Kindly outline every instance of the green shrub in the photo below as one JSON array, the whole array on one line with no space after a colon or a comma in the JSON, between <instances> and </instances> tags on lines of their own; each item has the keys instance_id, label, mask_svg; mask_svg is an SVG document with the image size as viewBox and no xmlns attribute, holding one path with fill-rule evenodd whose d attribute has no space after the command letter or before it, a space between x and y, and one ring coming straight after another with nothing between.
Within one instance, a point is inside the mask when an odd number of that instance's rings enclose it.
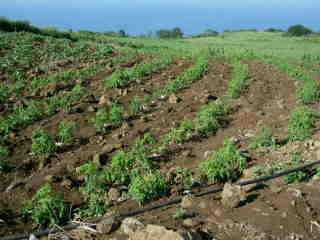
<instances>
[{"instance_id":1,"label":"green shrub","mask_svg":"<svg viewBox=\"0 0 320 240\"><path fill-rule=\"evenodd\" d=\"M74 135L75 131L76 130L78 126L76 122L72 121L62 121L59 125L58 133L58 137L59 141L60 142L64 144L70 144L72 143L74 139Z\"/></svg>"},{"instance_id":2,"label":"green shrub","mask_svg":"<svg viewBox=\"0 0 320 240\"><path fill-rule=\"evenodd\" d=\"M33 132L32 137L32 144L31 148L33 153L36 154L50 154L55 152L56 150L56 146L54 141L53 138L42 129L37 129Z\"/></svg>"},{"instance_id":3,"label":"green shrub","mask_svg":"<svg viewBox=\"0 0 320 240\"><path fill-rule=\"evenodd\" d=\"M232 78L229 84L228 90L228 94L233 98L235 98L239 97L242 91L248 86L249 72L248 65L242 63L237 61L238 62L233 63L233 73Z\"/></svg>"},{"instance_id":4,"label":"green shrub","mask_svg":"<svg viewBox=\"0 0 320 240\"><path fill-rule=\"evenodd\" d=\"M255 137L252 142L249 146L250 148L255 149L262 147L273 147L276 145L276 141L272 134L272 133L271 129L265 127L264 126L258 136Z\"/></svg>"},{"instance_id":5,"label":"green shrub","mask_svg":"<svg viewBox=\"0 0 320 240\"><path fill-rule=\"evenodd\" d=\"M65 202L62 197L56 195L52 190L49 184L47 184L40 188L30 202L29 200L23 209L23 216L27 216L31 215L32 219L38 224L44 226L57 224L60 225L66 223L69 218L69 210Z\"/></svg>"},{"instance_id":6,"label":"green shrub","mask_svg":"<svg viewBox=\"0 0 320 240\"><path fill-rule=\"evenodd\" d=\"M154 172L156 173L149 173L143 176L139 175L134 178L131 182L129 186L129 193L134 199L140 203L140 204L145 202L146 201L156 199L163 196L167 193L168 187L166 182L164 178L159 172Z\"/></svg>"},{"instance_id":7,"label":"green shrub","mask_svg":"<svg viewBox=\"0 0 320 240\"><path fill-rule=\"evenodd\" d=\"M105 183L105 177L103 171L99 170L99 169L95 164L91 162L83 165L77 168L77 173L85 175L85 179L84 184L80 189L80 191L83 195L86 203L79 211L81 217L85 217L102 216L106 211L108 207L108 204L106 200L107 191L107 187Z\"/></svg>"},{"instance_id":8,"label":"green shrub","mask_svg":"<svg viewBox=\"0 0 320 240\"><path fill-rule=\"evenodd\" d=\"M181 29L178 27L176 27L172 29L161 29L156 32L156 36L159 38L164 39L177 38L181 38L183 37L183 33Z\"/></svg>"},{"instance_id":9,"label":"green shrub","mask_svg":"<svg viewBox=\"0 0 320 240\"><path fill-rule=\"evenodd\" d=\"M196 119L196 128L199 132L202 135L207 136L211 133L217 131L221 126L222 121L225 116L228 112L229 111L226 106L226 105L227 104L220 100L215 101L203 106L198 113Z\"/></svg>"},{"instance_id":10,"label":"green shrub","mask_svg":"<svg viewBox=\"0 0 320 240\"><path fill-rule=\"evenodd\" d=\"M237 148L232 142L231 140L225 140L223 147L216 151L212 153L210 157L205 161L200 164L200 170L205 177L209 180L220 182L233 181L237 179L242 173L246 166L246 158L243 156L241 154Z\"/></svg>"},{"instance_id":11,"label":"green shrub","mask_svg":"<svg viewBox=\"0 0 320 240\"><path fill-rule=\"evenodd\" d=\"M106 177L110 182L128 184L130 181L132 172L131 172L135 163L135 160L130 153L120 150L112 157L110 166L109 167L106 173Z\"/></svg>"},{"instance_id":12,"label":"green shrub","mask_svg":"<svg viewBox=\"0 0 320 240\"><path fill-rule=\"evenodd\" d=\"M110 125L113 126L118 126L122 123L123 119L123 115L124 111L123 107L115 103L113 103L110 107L102 108L97 111L96 116L94 120L94 124L98 132L105 132L106 126Z\"/></svg>"},{"instance_id":13,"label":"green shrub","mask_svg":"<svg viewBox=\"0 0 320 240\"><path fill-rule=\"evenodd\" d=\"M290 141L302 141L310 137L312 134L314 130L315 125L316 117L315 111L310 108L306 106L300 106L295 108L291 114L288 127L289 136L288 137Z\"/></svg>"},{"instance_id":14,"label":"green shrub","mask_svg":"<svg viewBox=\"0 0 320 240\"><path fill-rule=\"evenodd\" d=\"M294 25L288 28L288 32L287 30L289 36L298 36L296 37L310 35L313 31L310 29L302 25L298 24L299 25Z\"/></svg>"}]
</instances>

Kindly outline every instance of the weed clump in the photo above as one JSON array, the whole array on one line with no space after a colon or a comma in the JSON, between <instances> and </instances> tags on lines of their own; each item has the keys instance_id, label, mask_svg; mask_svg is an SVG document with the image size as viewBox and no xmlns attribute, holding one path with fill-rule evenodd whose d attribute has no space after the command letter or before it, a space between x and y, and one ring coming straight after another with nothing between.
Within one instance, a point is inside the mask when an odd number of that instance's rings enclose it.
<instances>
[{"instance_id":1,"label":"weed clump","mask_svg":"<svg viewBox=\"0 0 320 240\"><path fill-rule=\"evenodd\" d=\"M246 158L243 156L241 154L237 148L232 142L231 140L225 140L223 147L216 151L212 153L210 157L205 161L200 164L200 169L203 175L206 179L215 181L220 182L233 181L237 179L242 173L246 166Z\"/></svg>"},{"instance_id":2,"label":"weed clump","mask_svg":"<svg viewBox=\"0 0 320 240\"><path fill-rule=\"evenodd\" d=\"M32 153L37 154L51 154L55 152L57 147L56 146L54 141L52 137L42 129L37 129L33 132L32 137L32 143L31 147Z\"/></svg>"},{"instance_id":3,"label":"weed clump","mask_svg":"<svg viewBox=\"0 0 320 240\"><path fill-rule=\"evenodd\" d=\"M52 190L51 186L48 183L38 190L32 200L28 201L24 207L22 211L24 216L26 217L31 215L32 219L39 225L44 226L58 224L60 225L65 223L69 218L69 210L64 200L61 196L56 195Z\"/></svg>"},{"instance_id":4,"label":"weed clump","mask_svg":"<svg viewBox=\"0 0 320 240\"><path fill-rule=\"evenodd\" d=\"M305 140L311 136L313 132L315 126L316 116L317 118L315 111L310 108L306 106L300 106L295 108L291 114L288 127L289 136L288 137L290 141L301 141Z\"/></svg>"}]
</instances>

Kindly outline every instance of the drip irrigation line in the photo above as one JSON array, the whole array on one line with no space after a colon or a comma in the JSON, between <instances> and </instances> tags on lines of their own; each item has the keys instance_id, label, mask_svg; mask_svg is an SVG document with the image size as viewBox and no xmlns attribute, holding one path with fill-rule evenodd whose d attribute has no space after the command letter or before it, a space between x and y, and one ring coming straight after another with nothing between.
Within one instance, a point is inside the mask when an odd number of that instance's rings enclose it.
<instances>
[{"instance_id":1,"label":"drip irrigation line","mask_svg":"<svg viewBox=\"0 0 320 240\"><path fill-rule=\"evenodd\" d=\"M274 174L254 179L242 181L237 184L243 186L259 183L265 182L274 179L287 175L291 173L301 171L312 167L320 164L320 160L310 162L300 166L286 170L278 172ZM5 237L1 237L0 240L20 240L29 239L30 234L36 236L34 237L39 237L60 232L63 230L67 231L72 230L78 228L82 224L73 223L61 228L55 228L47 229L36 232L29 234L19 234ZM150 211L164 207L180 203L182 200L183 196L179 196L167 201L160 203L156 203L146 207L131 211L118 214L120 215L115 216L117 220L121 220L127 217L131 217ZM211 194L216 193L223 191L223 186L217 186L219 187L214 187L197 193L191 194L196 197L200 197ZM104 218L99 219L103 220Z\"/></svg>"}]
</instances>

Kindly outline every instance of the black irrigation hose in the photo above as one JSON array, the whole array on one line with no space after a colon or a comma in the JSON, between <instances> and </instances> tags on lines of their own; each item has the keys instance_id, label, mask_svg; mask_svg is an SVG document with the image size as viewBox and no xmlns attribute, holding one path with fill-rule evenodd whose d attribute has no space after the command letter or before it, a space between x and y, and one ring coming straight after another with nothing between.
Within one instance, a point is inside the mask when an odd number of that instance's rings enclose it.
<instances>
[{"instance_id":1,"label":"black irrigation hose","mask_svg":"<svg viewBox=\"0 0 320 240\"><path fill-rule=\"evenodd\" d=\"M294 172L301 171L316 165L320 165L320 159L303 165L301 166L282 171L268 176L264 176L256 179L242 181L237 184L243 186L259 183L267 181L287 175ZM164 207L180 203L183 197L184 196L180 196L162 203L157 203L147 207L131 211L125 213L121 213L116 217L120 220L125 218L134 216L150 211ZM61 232L62 229L66 231L75 229L82 225L79 224L70 224L60 229L59 228L47 229L33 233L34 236L39 237L47 235L53 233ZM219 186L205 190L201 192L193 194L195 197L199 197L223 191L223 186ZM1 237L0 240L21 240L28 239L31 234L20 234L11 236Z\"/></svg>"}]
</instances>

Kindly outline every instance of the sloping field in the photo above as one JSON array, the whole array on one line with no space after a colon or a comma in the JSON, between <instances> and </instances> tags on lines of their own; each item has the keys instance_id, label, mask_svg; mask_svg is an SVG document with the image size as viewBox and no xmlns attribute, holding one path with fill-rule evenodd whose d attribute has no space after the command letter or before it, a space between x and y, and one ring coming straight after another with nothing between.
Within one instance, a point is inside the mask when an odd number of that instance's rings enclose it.
<instances>
[{"instance_id":1,"label":"sloping field","mask_svg":"<svg viewBox=\"0 0 320 240\"><path fill-rule=\"evenodd\" d=\"M241 189L241 199L231 208L221 197L220 193L196 197L191 195L210 187L252 179L305 164L320 158L319 107L320 89L319 80L320 54L312 39L290 39L271 33L244 33L229 33L222 37L165 41L136 38L111 38L98 33L91 36L77 35L79 40L58 39L27 33L0 33L0 178L0 236L22 233L28 233L54 226L64 226L72 220L86 223L98 217L107 218L114 214L124 213L187 195L182 202L142 213L135 217L145 224L157 224L176 231L193 231L201 239L320 239L319 181L320 167L296 172L269 182ZM64 234L75 239L129 239L128 235L119 230L101 233L95 225L90 229L77 229ZM227 199L232 200L236 192Z\"/></svg>"}]
</instances>

